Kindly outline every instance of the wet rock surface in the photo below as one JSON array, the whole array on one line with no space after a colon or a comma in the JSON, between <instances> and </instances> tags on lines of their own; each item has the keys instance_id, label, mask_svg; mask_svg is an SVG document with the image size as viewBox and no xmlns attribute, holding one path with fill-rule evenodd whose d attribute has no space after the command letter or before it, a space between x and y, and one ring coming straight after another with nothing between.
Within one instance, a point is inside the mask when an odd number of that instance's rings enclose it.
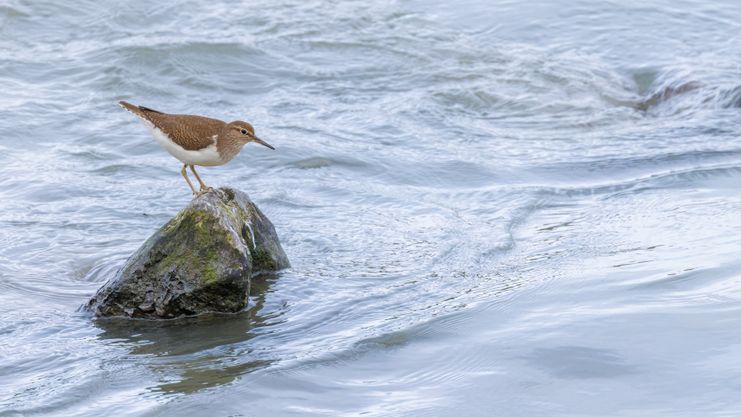
<instances>
[{"instance_id":1,"label":"wet rock surface","mask_svg":"<svg viewBox=\"0 0 741 417\"><path fill-rule=\"evenodd\" d=\"M103 286L85 307L99 317L122 317L156 319L164 319L195 315L208 312L236 312L246 307L251 278L254 274L279 270L290 266L272 224L245 193L228 188L221 188L209 192L195 199L145 242L128 260L116 276Z\"/></svg>"}]
</instances>

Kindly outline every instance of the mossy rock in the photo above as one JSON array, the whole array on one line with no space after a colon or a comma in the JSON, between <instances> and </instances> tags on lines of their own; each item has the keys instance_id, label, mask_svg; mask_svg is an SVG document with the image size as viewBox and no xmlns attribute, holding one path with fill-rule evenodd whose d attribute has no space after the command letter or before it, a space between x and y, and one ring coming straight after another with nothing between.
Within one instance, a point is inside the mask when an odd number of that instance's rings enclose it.
<instances>
[{"instance_id":1,"label":"mossy rock","mask_svg":"<svg viewBox=\"0 0 741 417\"><path fill-rule=\"evenodd\" d=\"M163 319L194 315L209 312L236 312L246 307L251 277L260 272L276 271L290 266L272 224L249 198L246 194L229 188L220 188L198 197L146 241L126 263L113 279L103 286L86 306L98 317L122 316L134 318Z\"/></svg>"}]
</instances>

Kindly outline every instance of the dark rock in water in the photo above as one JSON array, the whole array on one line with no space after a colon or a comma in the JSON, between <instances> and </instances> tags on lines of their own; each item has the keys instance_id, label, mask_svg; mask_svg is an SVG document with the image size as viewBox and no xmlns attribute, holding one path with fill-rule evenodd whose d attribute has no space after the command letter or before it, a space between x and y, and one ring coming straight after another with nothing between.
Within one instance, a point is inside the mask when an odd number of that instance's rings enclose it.
<instances>
[{"instance_id":1,"label":"dark rock in water","mask_svg":"<svg viewBox=\"0 0 741 417\"><path fill-rule=\"evenodd\" d=\"M265 271L276 271L290 266L273 226L246 194L229 188L219 188L195 199L143 244L111 281L102 287L86 306L99 317L118 316L136 318L163 319L209 312L236 312L246 307L252 274Z\"/></svg>"}]
</instances>

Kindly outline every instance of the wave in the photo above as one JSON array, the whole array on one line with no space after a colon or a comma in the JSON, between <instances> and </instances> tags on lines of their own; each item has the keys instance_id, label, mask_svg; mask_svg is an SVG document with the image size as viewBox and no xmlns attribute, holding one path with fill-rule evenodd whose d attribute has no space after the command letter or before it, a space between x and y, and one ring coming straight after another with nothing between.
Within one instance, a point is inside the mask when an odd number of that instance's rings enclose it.
<instances>
[{"instance_id":1,"label":"wave","mask_svg":"<svg viewBox=\"0 0 741 417\"><path fill-rule=\"evenodd\" d=\"M720 73L703 75L701 74L690 74L688 70L680 71L668 70L658 75L652 83L644 97L632 103L633 107L648 114L661 115L681 114L704 109L728 109L741 108L741 82L736 75Z\"/></svg>"}]
</instances>

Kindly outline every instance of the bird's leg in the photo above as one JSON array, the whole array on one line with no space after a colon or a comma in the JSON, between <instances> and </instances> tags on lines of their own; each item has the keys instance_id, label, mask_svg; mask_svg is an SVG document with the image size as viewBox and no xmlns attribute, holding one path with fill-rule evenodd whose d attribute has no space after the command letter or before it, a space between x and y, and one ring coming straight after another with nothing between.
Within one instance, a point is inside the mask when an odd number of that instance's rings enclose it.
<instances>
[{"instance_id":1,"label":"bird's leg","mask_svg":"<svg viewBox=\"0 0 741 417\"><path fill-rule=\"evenodd\" d=\"M201 179L199 175L197 173L195 169L194 165L190 165L190 167L193 173L197 179L200 185L200 192L202 193L213 190L211 189L213 188L208 187Z\"/></svg>"},{"instance_id":2,"label":"bird's leg","mask_svg":"<svg viewBox=\"0 0 741 417\"><path fill-rule=\"evenodd\" d=\"M198 195L190 180L187 175L187 164L184 164L182 169L181 172L182 175L185 179L188 184L194 195Z\"/></svg>"}]
</instances>

